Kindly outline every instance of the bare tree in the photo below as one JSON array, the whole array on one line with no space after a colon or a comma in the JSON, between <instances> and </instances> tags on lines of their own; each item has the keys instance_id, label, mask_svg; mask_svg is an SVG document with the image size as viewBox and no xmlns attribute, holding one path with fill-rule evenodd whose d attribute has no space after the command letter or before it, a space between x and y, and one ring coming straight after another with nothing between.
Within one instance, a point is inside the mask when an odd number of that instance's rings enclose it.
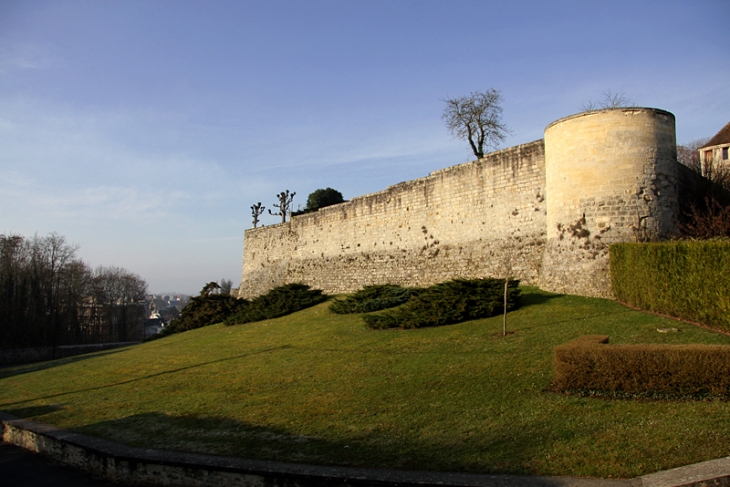
<instances>
[{"instance_id":1,"label":"bare tree","mask_svg":"<svg viewBox=\"0 0 730 487\"><path fill-rule=\"evenodd\" d=\"M264 213L264 211L265 207L260 203L262 202L258 202L257 204L251 206L253 221L253 228L257 228L257 226L259 222L259 216Z\"/></svg>"},{"instance_id":2,"label":"bare tree","mask_svg":"<svg viewBox=\"0 0 730 487\"><path fill-rule=\"evenodd\" d=\"M678 162L701 174L703 174L699 151L700 147L704 146L709 140L708 136L704 138L698 139L689 142L685 144L681 144L677 146L677 158Z\"/></svg>"},{"instance_id":3,"label":"bare tree","mask_svg":"<svg viewBox=\"0 0 730 487\"><path fill-rule=\"evenodd\" d=\"M680 163L686 166L701 176L692 181L691 186L687 189L681 202L681 219L679 228L682 236L698 239L708 239L717 237L730 238L730 166L701 160L699 149L709 142L708 137L692 141L683 145L677 145L677 158Z\"/></svg>"},{"instance_id":4,"label":"bare tree","mask_svg":"<svg viewBox=\"0 0 730 487\"><path fill-rule=\"evenodd\" d=\"M712 161L702 161L700 155L699 149L708 143L709 138L701 138L677 147L677 161L688 167L705 178L718 188L724 188L725 191L730 191L730 166Z\"/></svg>"},{"instance_id":5,"label":"bare tree","mask_svg":"<svg viewBox=\"0 0 730 487\"><path fill-rule=\"evenodd\" d=\"M143 316L146 284L140 277L118 268L100 268L94 273L88 265L75 258L77 246L67 243L64 237L54 233L44 237L34 236L28 240L18 235L0 235L0 348L16 348L96 342L128 338Z\"/></svg>"},{"instance_id":6,"label":"bare tree","mask_svg":"<svg viewBox=\"0 0 730 487\"><path fill-rule=\"evenodd\" d=\"M496 148L506 137L510 132L507 126L503 124L501 119L503 110L501 106L502 100L500 91L491 88L484 92L473 92L468 96L443 100L446 104L442 117L449 131L457 138L468 141L474 154L478 158L484 158L485 148Z\"/></svg>"},{"instance_id":7,"label":"bare tree","mask_svg":"<svg viewBox=\"0 0 730 487\"><path fill-rule=\"evenodd\" d=\"M583 103L581 107L582 111L588 111L613 108L631 107L635 106L634 102L627 97L626 96L625 92L618 93L609 89L602 92L600 101L589 100L588 102Z\"/></svg>"},{"instance_id":8,"label":"bare tree","mask_svg":"<svg viewBox=\"0 0 730 487\"><path fill-rule=\"evenodd\" d=\"M291 192L291 194L288 189L276 195L278 200L279 200L279 204L272 205L280 210L276 214L269 210L269 214L282 217L282 223L285 223L287 215L290 214L291 209L291 205L296 192Z\"/></svg>"}]
</instances>

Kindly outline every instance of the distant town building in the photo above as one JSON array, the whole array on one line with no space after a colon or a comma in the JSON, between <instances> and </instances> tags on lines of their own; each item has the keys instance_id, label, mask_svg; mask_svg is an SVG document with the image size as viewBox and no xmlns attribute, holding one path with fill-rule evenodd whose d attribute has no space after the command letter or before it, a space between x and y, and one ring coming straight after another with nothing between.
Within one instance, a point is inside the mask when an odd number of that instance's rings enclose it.
<instances>
[{"instance_id":1,"label":"distant town building","mask_svg":"<svg viewBox=\"0 0 730 487\"><path fill-rule=\"evenodd\" d=\"M721 164L726 166L730 165L730 121L704 145L699 148L700 158L704 174L704 169L717 166Z\"/></svg>"}]
</instances>

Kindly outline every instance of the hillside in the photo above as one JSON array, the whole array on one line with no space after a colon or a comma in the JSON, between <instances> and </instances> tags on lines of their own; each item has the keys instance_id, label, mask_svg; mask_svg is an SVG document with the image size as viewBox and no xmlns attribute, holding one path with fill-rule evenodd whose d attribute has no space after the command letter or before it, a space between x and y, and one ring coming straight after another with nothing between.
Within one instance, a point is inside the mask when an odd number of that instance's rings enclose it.
<instances>
[{"instance_id":1,"label":"hillside","mask_svg":"<svg viewBox=\"0 0 730 487\"><path fill-rule=\"evenodd\" d=\"M611 477L631 477L730 454L730 404L724 401L680 402L608 400L550 394L552 347L584 334L609 334L613 343L730 343L729 337L626 308L612 301L552 294L525 287L523 308L508 315L509 336L501 337L501 317L430 329L377 331L366 329L358 315L333 315L325 303L287 317L231 327L214 325L129 348L47 363L0 369L0 408L12 414L137 446L307 463L431 470ZM679 328L675 333L657 333L657 328Z\"/></svg>"}]
</instances>

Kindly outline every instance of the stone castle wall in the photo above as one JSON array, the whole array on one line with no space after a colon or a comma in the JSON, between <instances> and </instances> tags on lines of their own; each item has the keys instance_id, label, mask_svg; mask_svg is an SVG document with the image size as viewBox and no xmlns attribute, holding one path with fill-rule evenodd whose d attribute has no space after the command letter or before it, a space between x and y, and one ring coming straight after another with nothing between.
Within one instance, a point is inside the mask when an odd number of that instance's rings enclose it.
<instances>
[{"instance_id":1,"label":"stone castle wall","mask_svg":"<svg viewBox=\"0 0 730 487\"><path fill-rule=\"evenodd\" d=\"M457 277L469 278L503 274L510 263L525 283L537 284L545 239L545 162L543 141L540 140L489 154L483 159L435 171L426 177L392 186L384 191L354 198L348 202L324 208L316 212L294 217L287 223L247 230L245 234L243 277L239 292L241 297L253 297L283 283L302 282L332 293L350 292L369 284L389 283L419 286L427 285Z\"/></svg>"},{"instance_id":2,"label":"stone castle wall","mask_svg":"<svg viewBox=\"0 0 730 487\"><path fill-rule=\"evenodd\" d=\"M676 154L675 123L673 114L662 110L641 108L627 108L580 113L554 122L545 129L546 159L546 192L548 196L547 237L540 287L547 290L611 298L608 245L615 242L664 239L676 233L679 213L678 166Z\"/></svg>"},{"instance_id":3,"label":"stone castle wall","mask_svg":"<svg viewBox=\"0 0 730 487\"><path fill-rule=\"evenodd\" d=\"M238 296L251 298L285 283L303 282L331 294L355 291L365 285L389 283L421 287L457 277L503 277L506 273L547 290L594 296L612 296L608 274L608 243L644 238L659 238L671 234L676 227L679 188L673 114L661 110L642 108L591 111L556 121L546 129L545 139L488 154L482 159L436 171L426 177L394 185L385 190L293 218L289 222L245 231L243 274Z\"/></svg>"}]
</instances>

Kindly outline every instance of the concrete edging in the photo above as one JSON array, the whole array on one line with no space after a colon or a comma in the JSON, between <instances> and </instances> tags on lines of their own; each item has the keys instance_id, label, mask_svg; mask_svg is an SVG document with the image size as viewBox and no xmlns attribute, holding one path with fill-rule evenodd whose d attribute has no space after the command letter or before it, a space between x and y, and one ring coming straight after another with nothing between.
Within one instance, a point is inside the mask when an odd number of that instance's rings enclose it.
<instances>
[{"instance_id":1,"label":"concrete edging","mask_svg":"<svg viewBox=\"0 0 730 487\"><path fill-rule=\"evenodd\" d=\"M628 480L589 479L585 478L469 474L331 467L225 457L129 447L117 443L63 430L55 427L17 418L9 414L0 412L3 441L46 455L62 464L78 468L108 480L141 485L238 487L269 486L330 486L451 487L651 487L730 486L730 457L710 461Z\"/></svg>"}]
</instances>

